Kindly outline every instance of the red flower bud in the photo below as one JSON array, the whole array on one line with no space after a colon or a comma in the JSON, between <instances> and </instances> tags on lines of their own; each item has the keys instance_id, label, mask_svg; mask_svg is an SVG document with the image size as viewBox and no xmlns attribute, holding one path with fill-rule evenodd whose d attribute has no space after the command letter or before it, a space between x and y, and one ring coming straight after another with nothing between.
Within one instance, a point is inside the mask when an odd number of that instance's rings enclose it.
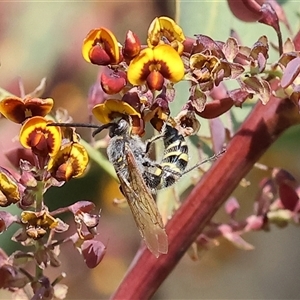
<instances>
[{"instance_id":1,"label":"red flower bud","mask_svg":"<svg viewBox=\"0 0 300 300\"><path fill-rule=\"evenodd\" d=\"M124 72L118 71L116 72L111 72L110 74L104 73L101 74L100 81L101 86L104 92L110 95L116 94L120 92L126 85L126 75Z\"/></svg>"},{"instance_id":2,"label":"red flower bud","mask_svg":"<svg viewBox=\"0 0 300 300\"><path fill-rule=\"evenodd\" d=\"M141 49L141 44L139 39L136 34L129 30L126 35L126 37L123 50L123 55L125 58L130 60L139 54Z\"/></svg>"}]
</instances>

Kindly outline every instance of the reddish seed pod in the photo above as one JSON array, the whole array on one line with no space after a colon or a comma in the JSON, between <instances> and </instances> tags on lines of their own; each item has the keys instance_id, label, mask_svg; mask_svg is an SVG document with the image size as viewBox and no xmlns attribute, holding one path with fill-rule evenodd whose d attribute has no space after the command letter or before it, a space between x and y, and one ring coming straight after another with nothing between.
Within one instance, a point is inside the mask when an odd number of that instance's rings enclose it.
<instances>
[{"instance_id":1,"label":"reddish seed pod","mask_svg":"<svg viewBox=\"0 0 300 300\"><path fill-rule=\"evenodd\" d=\"M206 119L210 119L215 118L221 115L227 111L234 105L234 101L230 98L228 97L218 100L214 100L206 104L204 110L201 112L196 112L199 116Z\"/></svg>"},{"instance_id":2,"label":"reddish seed pod","mask_svg":"<svg viewBox=\"0 0 300 300\"><path fill-rule=\"evenodd\" d=\"M238 0L240 1L232 0L227 0L230 9L234 16L240 20L246 22L255 22L259 20L261 18L262 14L260 11L261 5L266 1L262 0Z\"/></svg>"}]
</instances>

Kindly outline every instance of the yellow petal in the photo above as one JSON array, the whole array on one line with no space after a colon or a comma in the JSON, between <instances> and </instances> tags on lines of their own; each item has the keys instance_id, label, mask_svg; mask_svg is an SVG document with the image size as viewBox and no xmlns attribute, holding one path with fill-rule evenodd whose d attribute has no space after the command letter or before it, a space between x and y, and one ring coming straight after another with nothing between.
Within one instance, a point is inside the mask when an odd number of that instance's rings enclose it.
<instances>
[{"instance_id":1,"label":"yellow petal","mask_svg":"<svg viewBox=\"0 0 300 300\"><path fill-rule=\"evenodd\" d=\"M157 46L153 49L154 53L154 60L160 62L161 64L160 72L164 77L164 78L168 79L174 83L178 82L179 81L183 78L184 74L184 65L182 60L177 51L172 48L171 46L164 44L163 45L159 45Z\"/></svg>"},{"instance_id":2,"label":"yellow petal","mask_svg":"<svg viewBox=\"0 0 300 300\"><path fill-rule=\"evenodd\" d=\"M72 142L71 143L65 144L60 150L55 157L52 157L49 161L48 166L48 170L54 178L60 181L67 181L71 179L71 178L75 178L81 176L84 172L88 164L89 158L86 150L81 144Z\"/></svg>"},{"instance_id":3,"label":"yellow petal","mask_svg":"<svg viewBox=\"0 0 300 300\"><path fill-rule=\"evenodd\" d=\"M136 115L140 117L140 114L131 106L127 103L123 101L115 99L107 99L104 103L96 105L94 107L92 111L93 114L96 118L99 121L103 124L106 124L112 121L117 117L119 117L123 115L132 115L130 116Z\"/></svg>"},{"instance_id":4,"label":"yellow petal","mask_svg":"<svg viewBox=\"0 0 300 300\"><path fill-rule=\"evenodd\" d=\"M185 40L185 37L181 28L175 21L170 18L162 16L163 17L155 18L153 21L150 25L148 31L148 37L147 42L149 47L158 45L159 44L163 41L162 37L166 38L170 43L174 41L178 41L176 42L181 43Z\"/></svg>"}]
</instances>

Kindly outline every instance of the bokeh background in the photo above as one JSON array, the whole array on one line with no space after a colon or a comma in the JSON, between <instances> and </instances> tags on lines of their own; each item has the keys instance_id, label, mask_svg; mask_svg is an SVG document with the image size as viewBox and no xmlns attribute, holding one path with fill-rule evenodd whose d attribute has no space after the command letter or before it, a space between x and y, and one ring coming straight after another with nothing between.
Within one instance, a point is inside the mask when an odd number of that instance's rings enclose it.
<instances>
[{"instance_id":1,"label":"bokeh background","mask_svg":"<svg viewBox=\"0 0 300 300\"><path fill-rule=\"evenodd\" d=\"M21 79L27 93L33 90L44 76L48 79L44 97L54 97L56 107L62 107L67 109L76 122L88 122L87 98L90 88L97 80L99 68L84 61L81 54L82 40L90 29L103 26L112 30L120 41L123 41L128 28L134 31L144 43L148 27L154 17L164 15L174 17L175 5L172 1L137 1L51 2L0 2L0 86L13 94L20 95L19 83ZM255 246L255 250L246 252L237 249L228 242L222 240L220 246L205 252L199 261L194 262L186 255L156 293L155 299L300 299L300 239L299 228L290 225L282 230L272 226L271 232L262 232L249 234L244 237L248 242ZM53 276L57 275L63 270L68 274L63 283L69 286L68 299L106 299L113 293L124 275L140 243L140 238L129 209L116 208L112 204L112 198L121 197L117 184L98 166L91 164L89 171L85 177L72 181L63 187L51 189L46 195L47 205L53 209L81 200L93 200L102 213L99 229L99 237L107 246L107 254L97 268L90 270L84 264L81 257L71 245L64 245L61 250L62 268L46 271ZM252 45L263 33L276 43L276 33L260 24L244 24L235 19L229 12L226 1L182 1L180 7L180 23L188 36L198 33L209 34L213 39L226 40L232 28L236 29L244 44ZM283 167L292 173L300 182L299 143L300 128L296 127L286 132L271 148L260 161L270 166ZM264 175L263 171L253 170L247 178L252 184L247 187L240 187L234 192L243 208L239 213L240 219L250 214L257 191L257 184ZM18 146L15 138L20 128L0 118L0 164L9 167L4 153ZM298 1L285 1L284 8L294 31L300 30L299 23L300 6ZM15 244L10 242L11 230L0 236L0 245L9 252L15 251ZM245 116L247 110L237 110L236 115L241 121ZM215 217L216 220L225 220L224 212L220 211ZM0 299L7 299L11 296L6 292L0 291ZM283 28L284 40L289 33Z\"/></svg>"}]
</instances>

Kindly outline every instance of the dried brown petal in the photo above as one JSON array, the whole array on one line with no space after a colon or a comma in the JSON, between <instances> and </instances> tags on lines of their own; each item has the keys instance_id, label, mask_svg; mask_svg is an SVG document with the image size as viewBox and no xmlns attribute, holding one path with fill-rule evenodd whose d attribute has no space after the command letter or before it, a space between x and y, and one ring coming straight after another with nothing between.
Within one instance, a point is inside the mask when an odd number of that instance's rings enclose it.
<instances>
[{"instance_id":1,"label":"dried brown petal","mask_svg":"<svg viewBox=\"0 0 300 300\"><path fill-rule=\"evenodd\" d=\"M0 211L0 233L1 233L6 230L12 224L18 220L17 216L15 216L11 214L8 212L4 211Z\"/></svg>"},{"instance_id":2,"label":"dried brown petal","mask_svg":"<svg viewBox=\"0 0 300 300\"><path fill-rule=\"evenodd\" d=\"M286 88L293 83L294 80L299 76L300 68L300 57L297 57L289 62L286 67L286 68L283 73L283 75L281 79L281 86L284 88Z\"/></svg>"},{"instance_id":3,"label":"dried brown petal","mask_svg":"<svg viewBox=\"0 0 300 300\"><path fill-rule=\"evenodd\" d=\"M89 201L79 201L69 206L68 209L74 214L76 214L82 212L88 213L95 209L95 204Z\"/></svg>"},{"instance_id":4,"label":"dried brown petal","mask_svg":"<svg viewBox=\"0 0 300 300\"><path fill-rule=\"evenodd\" d=\"M250 92L252 92L257 95L263 104L265 104L269 101L271 94L271 88L269 83L261 78L257 76L253 76L244 79L244 83L247 91Z\"/></svg>"},{"instance_id":5,"label":"dried brown petal","mask_svg":"<svg viewBox=\"0 0 300 300\"><path fill-rule=\"evenodd\" d=\"M83 257L86 264L89 268L93 268L97 266L101 261L106 253L106 249L105 245L101 242L96 240L87 240L89 241L84 241L81 247Z\"/></svg>"},{"instance_id":6,"label":"dried brown petal","mask_svg":"<svg viewBox=\"0 0 300 300\"><path fill-rule=\"evenodd\" d=\"M223 51L226 58L229 62L233 62L239 51L239 48L238 43L236 39L232 37L229 37L223 47Z\"/></svg>"}]
</instances>

